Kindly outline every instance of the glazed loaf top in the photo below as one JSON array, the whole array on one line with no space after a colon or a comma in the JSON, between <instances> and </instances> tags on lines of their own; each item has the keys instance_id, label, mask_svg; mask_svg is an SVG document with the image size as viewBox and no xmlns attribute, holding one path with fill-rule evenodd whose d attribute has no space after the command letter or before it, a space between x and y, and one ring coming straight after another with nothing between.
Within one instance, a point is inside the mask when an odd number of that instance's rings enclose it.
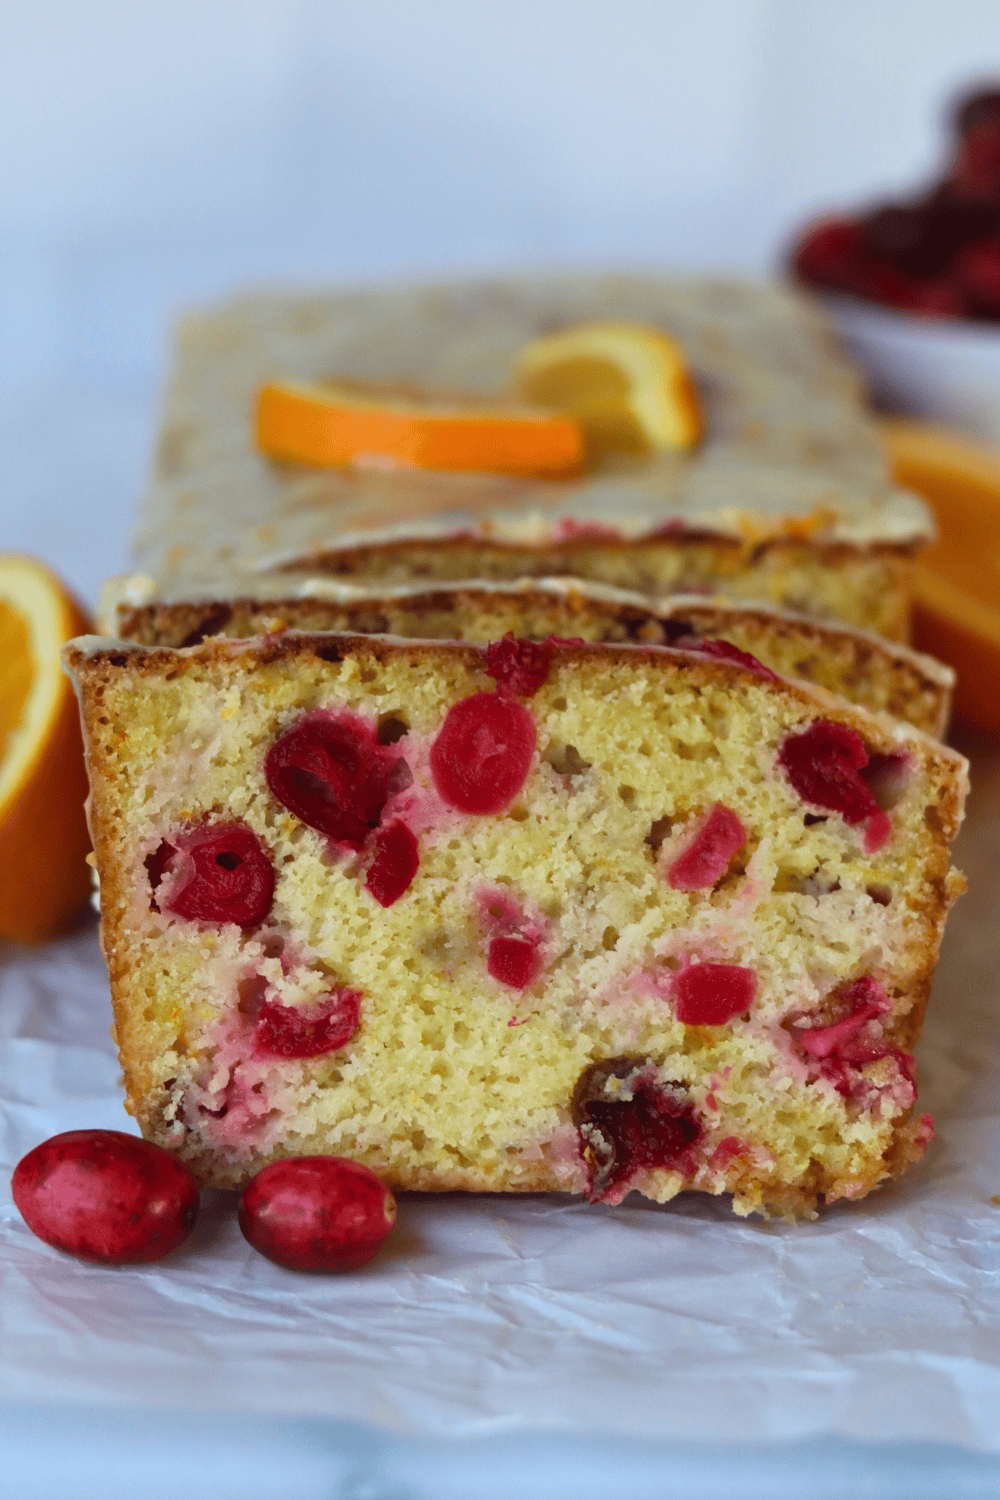
<instances>
[{"instance_id":1,"label":"glazed loaf top","mask_svg":"<svg viewBox=\"0 0 1000 1500\"><path fill-rule=\"evenodd\" d=\"M773 285L642 276L572 275L300 294L254 293L181 321L154 470L143 504L137 552L140 565L160 579L195 583L235 569L249 572L321 551L385 540L430 539L460 534L514 544L548 545L597 526L618 539L648 537L663 529L705 531L750 541L788 534L859 545L917 543L933 534L929 514L918 499L893 487L872 425L862 409L857 378L836 353L805 300ZM519 348L544 332L596 319L629 320L660 328L680 342L695 376L705 415L705 439L694 452L615 460L581 479L560 482L413 470L379 464L325 471L271 463L255 450L251 431L256 391L269 380L335 377L413 384L425 389L488 395L504 393Z\"/></svg>"}]
</instances>

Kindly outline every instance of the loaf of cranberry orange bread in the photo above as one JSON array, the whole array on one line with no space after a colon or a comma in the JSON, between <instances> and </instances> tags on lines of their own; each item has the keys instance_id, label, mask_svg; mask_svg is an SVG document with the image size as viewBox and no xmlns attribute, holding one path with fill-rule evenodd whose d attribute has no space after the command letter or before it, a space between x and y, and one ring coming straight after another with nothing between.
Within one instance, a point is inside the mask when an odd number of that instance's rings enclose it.
<instances>
[{"instance_id":1,"label":"loaf of cranberry orange bread","mask_svg":"<svg viewBox=\"0 0 1000 1500\"><path fill-rule=\"evenodd\" d=\"M727 646L750 653L777 672L814 682L871 710L891 713L940 738L947 727L954 681L954 671L933 658L868 632L755 603L698 595L679 595L656 599L572 578L532 579L519 582L413 585L374 589L328 579L265 578L257 596L168 601L158 598L154 580L140 573L113 580L106 591L105 612L111 633L143 645L189 646L214 635L240 639L285 628L391 634L412 638L461 639L488 643L510 633L519 638L543 640L550 635L602 642L664 644L696 640L715 641L708 649L724 653Z\"/></svg>"},{"instance_id":2,"label":"loaf of cranberry orange bread","mask_svg":"<svg viewBox=\"0 0 1000 1500\"><path fill-rule=\"evenodd\" d=\"M136 559L162 583L184 590L234 570L246 576L275 564L380 584L571 574L651 594L709 589L843 621L906 639L912 555L933 533L923 502L894 487L854 373L842 362L806 299L772 285L656 276L572 275L301 294L254 294L182 320L154 471L144 503ZM702 407L703 438L692 450L611 454L578 478L561 481L403 467L375 454L344 468L317 468L268 460L253 444L257 392L268 382L343 378L498 398L509 388L521 350L541 334L604 319L642 325L668 335L681 350Z\"/></svg>"},{"instance_id":3,"label":"loaf of cranberry orange bread","mask_svg":"<svg viewBox=\"0 0 1000 1500\"><path fill-rule=\"evenodd\" d=\"M361 1160L395 1188L582 1192L614 1204L632 1189L662 1202L685 1188L732 1195L737 1212L811 1213L820 1199L859 1198L921 1156L932 1132L928 1116L916 1117L913 1057L947 908L961 886L947 853L963 812L965 762L916 730L742 660L662 647L505 640L489 645L289 631L239 642L216 637L185 650L85 637L65 650L81 696L92 788L91 819L102 894L102 932L129 1103L145 1135L186 1160L204 1183L237 1188L268 1160L327 1151Z\"/></svg>"}]
</instances>

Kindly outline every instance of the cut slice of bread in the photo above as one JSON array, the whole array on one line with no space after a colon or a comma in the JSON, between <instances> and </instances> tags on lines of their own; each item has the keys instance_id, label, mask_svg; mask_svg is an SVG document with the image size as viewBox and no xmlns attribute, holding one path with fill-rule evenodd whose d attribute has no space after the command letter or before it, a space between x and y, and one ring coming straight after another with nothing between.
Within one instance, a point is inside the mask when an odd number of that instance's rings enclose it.
<instances>
[{"instance_id":1,"label":"cut slice of bread","mask_svg":"<svg viewBox=\"0 0 1000 1500\"><path fill-rule=\"evenodd\" d=\"M429 588L421 583L376 591L323 579L271 578L257 596L168 602L155 600L155 585L140 576L117 581L107 598L108 625L116 635L143 645L189 646L211 636L243 638L287 628L309 631L328 630L488 642L511 632L518 638L578 637L591 642L668 644L684 637L726 640L781 674L811 681L871 710L889 712L940 738L946 731L954 682L952 670L934 659L866 631L827 623L753 602L741 603L698 595L671 596L658 600L573 579L540 579L507 584L474 582Z\"/></svg>"},{"instance_id":2,"label":"cut slice of bread","mask_svg":"<svg viewBox=\"0 0 1000 1500\"><path fill-rule=\"evenodd\" d=\"M569 574L650 594L707 589L833 618L906 640L913 555L933 536L932 516L920 500L894 486L874 425L862 405L858 376L842 362L808 300L772 284L645 275L569 274L408 286L375 286L309 294L258 292L184 318L179 328L156 461L143 507L137 554L140 565L162 582L190 589L235 568L245 576L281 563L384 586L421 577L432 582ZM446 473L400 465L375 452L339 470L271 462L252 445L254 411L261 387L276 380L389 382L494 399L509 389L523 346L553 330L610 319L666 333L682 353L705 422L701 443L685 452L613 455L577 479L561 482L486 473Z\"/></svg>"},{"instance_id":3,"label":"cut slice of bread","mask_svg":"<svg viewBox=\"0 0 1000 1500\"><path fill-rule=\"evenodd\" d=\"M859 1198L921 1155L932 1132L928 1116L914 1117L913 1046L920 1030L947 908L962 884L947 855L963 811L965 762L916 730L755 666L667 648L597 644L492 645L292 632L240 642L216 638L183 650L86 637L64 653L81 695L92 787L91 816L102 895L102 928L129 1104L145 1135L188 1161L204 1183L236 1188L270 1159L326 1151L363 1161L394 1188L580 1192L613 1204L633 1189L662 1202L685 1188L732 1194L736 1212L811 1213L820 1199Z\"/></svg>"}]
</instances>

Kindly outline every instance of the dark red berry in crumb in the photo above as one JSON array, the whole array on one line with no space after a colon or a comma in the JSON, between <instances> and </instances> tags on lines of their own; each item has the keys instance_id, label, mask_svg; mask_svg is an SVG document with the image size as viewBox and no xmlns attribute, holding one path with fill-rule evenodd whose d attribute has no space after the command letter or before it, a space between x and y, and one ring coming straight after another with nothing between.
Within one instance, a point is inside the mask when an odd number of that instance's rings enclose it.
<instances>
[{"instance_id":1,"label":"dark red berry in crumb","mask_svg":"<svg viewBox=\"0 0 1000 1500\"><path fill-rule=\"evenodd\" d=\"M735 813L720 803L715 803L691 839L667 868L667 880L674 889L690 891L712 887L724 875L733 856L746 842L747 832Z\"/></svg>"},{"instance_id":2,"label":"dark red berry in crumb","mask_svg":"<svg viewBox=\"0 0 1000 1500\"><path fill-rule=\"evenodd\" d=\"M511 631L499 641L488 643L486 650L486 673L495 679L498 693L505 696L531 698L548 678L553 648L545 643L516 639Z\"/></svg>"},{"instance_id":3,"label":"dark red berry in crumb","mask_svg":"<svg viewBox=\"0 0 1000 1500\"><path fill-rule=\"evenodd\" d=\"M460 701L450 709L430 752L430 766L435 786L443 801L460 811L482 815L496 813L507 807L523 785L529 771L537 737L534 719L526 708L495 693L478 693Z\"/></svg>"},{"instance_id":4,"label":"dark red berry in crumb","mask_svg":"<svg viewBox=\"0 0 1000 1500\"><path fill-rule=\"evenodd\" d=\"M728 661L741 666L760 676L775 682L779 681L777 675L751 654L741 650L727 640L692 636L681 636L672 643L675 648L698 653L706 656Z\"/></svg>"},{"instance_id":5,"label":"dark red berry in crumb","mask_svg":"<svg viewBox=\"0 0 1000 1500\"><path fill-rule=\"evenodd\" d=\"M358 1163L333 1156L309 1156L276 1161L256 1174L242 1195L239 1211L239 1226L251 1246L276 1263L292 1270L327 1272L353 1270L370 1261L396 1222L396 1205L393 1196L373 1172Z\"/></svg>"},{"instance_id":6,"label":"dark red berry in crumb","mask_svg":"<svg viewBox=\"0 0 1000 1500\"><path fill-rule=\"evenodd\" d=\"M408 889L419 867L418 841L412 831L401 821L396 820L377 831L374 842L375 854L366 876L365 887L383 907L387 908L395 903Z\"/></svg>"},{"instance_id":7,"label":"dark red berry in crumb","mask_svg":"<svg viewBox=\"0 0 1000 1500\"><path fill-rule=\"evenodd\" d=\"M676 974L672 984L675 1014L678 1020L687 1025L722 1025L749 1010L756 996L758 977L754 970L733 965L703 963L692 965Z\"/></svg>"},{"instance_id":8,"label":"dark red berry in crumb","mask_svg":"<svg viewBox=\"0 0 1000 1500\"><path fill-rule=\"evenodd\" d=\"M306 715L273 743L265 758L265 773L269 788L278 801L310 827L353 849L360 849L379 820L383 808L394 788L393 775L401 758L395 750L379 743L374 725L357 715L318 710Z\"/></svg>"},{"instance_id":9,"label":"dark red berry in crumb","mask_svg":"<svg viewBox=\"0 0 1000 1500\"><path fill-rule=\"evenodd\" d=\"M777 758L796 792L808 803L840 814L849 825L866 824L865 849L872 853L884 844L892 834L890 820L859 773L870 761L860 734L848 727L827 721L817 721L800 734L786 736Z\"/></svg>"},{"instance_id":10,"label":"dark red berry in crumb","mask_svg":"<svg viewBox=\"0 0 1000 1500\"><path fill-rule=\"evenodd\" d=\"M159 1147L124 1132L90 1129L57 1134L28 1153L16 1166L12 1180L13 1200L32 1232L58 1250L95 1264L112 1265L142 1264L158 1260L182 1243L193 1229L199 1206L199 1188L189 1169Z\"/></svg>"},{"instance_id":11,"label":"dark red berry in crumb","mask_svg":"<svg viewBox=\"0 0 1000 1500\"><path fill-rule=\"evenodd\" d=\"M532 983L541 971L542 963L537 944L528 938L513 935L493 937L490 941L488 950L487 969L491 977L512 988L523 989Z\"/></svg>"},{"instance_id":12,"label":"dark red berry in crumb","mask_svg":"<svg viewBox=\"0 0 1000 1500\"><path fill-rule=\"evenodd\" d=\"M687 1176L694 1170L694 1149L703 1132L692 1105L680 1089L661 1085L647 1073L639 1059L617 1058L592 1065L583 1072L574 1092L571 1115L577 1125L581 1151L588 1168L588 1194L592 1202L617 1195L613 1190L630 1182L638 1172L658 1168L678 1171Z\"/></svg>"},{"instance_id":13,"label":"dark red berry in crumb","mask_svg":"<svg viewBox=\"0 0 1000 1500\"><path fill-rule=\"evenodd\" d=\"M245 928L262 922L271 910L275 879L270 859L258 836L243 822L207 825L170 834L172 839L164 844L170 855L161 861L161 846L147 863L152 884L154 871L159 874L158 887L168 878L171 884L165 897L158 898L161 910L187 919L215 923L235 923Z\"/></svg>"},{"instance_id":14,"label":"dark red berry in crumb","mask_svg":"<svg viewBox=\"0 0 1000 1500\"><path fill-rule=\"evenodd\" d=\"M359 1024L362 995L360 991L346 988L339 990L317 1005L302 1008L282 1005L275 1001L267 1001L261 1006L254 1032L254 1049L257 1056L296 1059L314 1057L342 1048L351 1040Z\"/></svg>"}]
</instances>

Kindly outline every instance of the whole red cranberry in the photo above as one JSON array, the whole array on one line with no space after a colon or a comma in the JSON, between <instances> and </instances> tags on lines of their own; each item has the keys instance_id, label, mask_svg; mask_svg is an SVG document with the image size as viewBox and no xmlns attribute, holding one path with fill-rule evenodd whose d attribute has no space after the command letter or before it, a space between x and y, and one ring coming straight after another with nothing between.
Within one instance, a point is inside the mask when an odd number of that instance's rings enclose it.
<instances>
[{"instance_id":1,"label":"whole red cranberry","mask_svg":"<svg viewBox=\"0 0 1000 1500\"><path fill-rule=\"evenodd\" d=\"M975 312L989 316L1000 316L1000 238L976 241L959 251L954 261L953 276L967 302Z\"/></svg>"},{"instance_id":2,"label":"whole red cranberry","mask_svg":"<svg viewBox=\"0 0 1000 1500\"><path fill-rule=\"evenodd\" d=\"M459 701L451 707L430 752L430 767L436 789L445 803L463 812L482 815L500 812L510 804L526 780L536 745L536 728L531 713L522 705L493 693L478 693Z\"/></svg>"},{"instance_id":3,"label":"whole red cranberry","mask_svg":"<svg viewBox=\"0 0 1000 1500\"><path fill-rule=\"evenodd\" d=\"M141 1264L159 1260L184 1241L193 1228L199 1208L199 1186L189 1169L162 1149L135 1136L112 1130L90 1129L60 1133L33 1149L18 1164L11 1179L14 1202L31 1231L56 1249L89 1262L104 1265Z\"/></svg>"},{"instance_id":4,"label":"whole red cranberry","mask_svg":"<svg viewBox=\"0 0 1000 1500\"><path fill-rule=\"evenodd\" d=\"M955 282L942 277L914 283L906 302L902 304L906 310L932 317L964 317L969 309L961 287Z\"/></svg>"},{"instance_id":5,"label":"whole red cranberry","mask_svg":"<svg viewBox=\"0 0 1000 1500\"><path fill-rule=\"evenodd\" d=\"M837 289L845 289L849 284L860 253L860 234L858 225L852 220L842 218L826 220L807 231L793 251L793 266L797 275L806 282Z\"/></svg>"},{"instance_id":6,"label":"whole red cranberry","mask_svg":"<svg viewBox=\"0 0 1000 1500\"><path fill-rule=\"evenodd\" d=\"M1000 204L1000 133L993 126L977 126L966 132L960 142L947 178L950 194L960 202L991 207Z\"/></svg>"},{"instance_id":7,"label":"whole red cranberry","mask_svg":"<svg viewBox=\"0 0 1000 1500\"><path fill-rule=\"evenodd\" d=\"M353 1161L333 1156L319 1155L275 1161L258 1172L244 1191L239 1208L239 1225L246 1239L255 1249L284 1268L306 1271L351 1271L370 1261L396 1222L396 1205L392 1194L372 1171Z\"/></svg>"},{"instance_id":8,"label":"whole red cranberry","mask_svg":"<svg viewBox=\"0 0 1000 1500\"><path fill-rule=\"evenodd\" d=\"M318 710L307 714L273 743L265 759L265 776L273 796L304 823L349 848L359 850L378 823L383 808L393 791L393 780L401 759L396 751L379 743L375 726L356 714Z\"/></svg>"},{"instance_id":9,"label":"whole red cranberry","mask_svg":"<svg viewBox=\"0 0 1000 1500\"><path fill-rule=\"evenodd\" d=\"M270 859L258 836L242 821L202 826L172 833L145 862L159 909L187 919L215 923L234 923L243 927L260 924L271 911L275 879ZM156 894L166 878L171 882L165 899Z\"/></svg>"},{"instance_id":10,"label":"whole red cranberry","mask_svg":"<svg viewBox=\"0 0 1000 1500\"><path fill-rule=\"evenodd\" d=\"M964 135L975 129L993 130L1000 133L1000 89L993 87L981 87L961 96L952 107L952 122L954 130L960 135Z\"/></svg>"}]
</instances>

